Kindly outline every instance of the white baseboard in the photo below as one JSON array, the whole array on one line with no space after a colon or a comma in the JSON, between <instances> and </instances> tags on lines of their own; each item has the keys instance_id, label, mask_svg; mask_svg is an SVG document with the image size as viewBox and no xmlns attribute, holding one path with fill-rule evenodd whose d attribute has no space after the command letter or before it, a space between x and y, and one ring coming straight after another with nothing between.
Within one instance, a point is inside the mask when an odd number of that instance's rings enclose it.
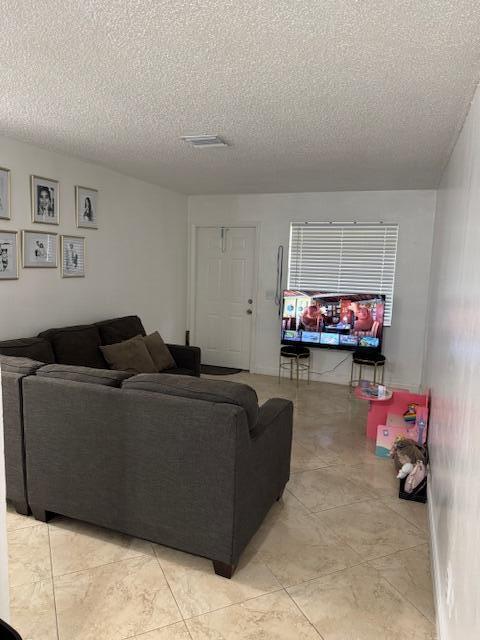
<instances>
[{"instance_id":1,"label":"white baseboard","mask_svg":"<svg viewBox=\"0 0 480 640\"><path fill-rule=\"evenodd\" d=\"M310 377L310 381L320 381L343 385L348 385L349 381L349 377L348 379L343 376L335 376L326 374L320 375L312 373ZM251 373L276 377L278 377L278 368L256 367L251 369ZM287 376L284 372L282 375L282 379L287 379ZM302 381L306 379L303 374L301 378Z\"/></svg>"},{"instance_id":2,"label":"white baseboard","mask_svg":"<svg viewBox=\"0 0 480 640\"><path fill-rule=\"evenodd\" d=\"M318 374L312 373L310 379L313 381L325 382L347 386L350 380L349 373L348 376L339 374L331 373ZM406 384L405 382L401 382L386 380L385 383L390 387L398 389L408 390L414 392L418 391L418 384ZM251 373L276 377L278 377L278 368L257 366L253 366ZM284 373L282 377L287 377Z\"/></svg>"},{"instance_id":3,"label":"white baseboard","mask_svg":"<svg viewBox=\"0 0 480 640\"><path fill-rule=\"evenodd\" d=\"M427 488L427 500L430 535L431 567L433 583L434 599L436 615L437 636L438 640L448 640L446 618L446 612L444 608L444 601L441 596L443 589L441 577L438 550L437 534L435 524L434 509L432 497L431 480L430 476Z\"/></svg>"}]
</instances>

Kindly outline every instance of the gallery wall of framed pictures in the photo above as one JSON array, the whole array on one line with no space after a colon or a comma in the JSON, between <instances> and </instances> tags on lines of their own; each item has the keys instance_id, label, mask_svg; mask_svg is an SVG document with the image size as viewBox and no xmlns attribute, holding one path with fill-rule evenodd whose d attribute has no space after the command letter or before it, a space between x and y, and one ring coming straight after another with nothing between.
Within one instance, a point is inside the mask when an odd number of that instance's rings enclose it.
<instances>
[{"instance_id":1,"label":"gallery wall of framed pictures","mask_svg":"<svg viewBox=\"0 0 480 640\"><path fill-rule=\"evenodd\" d=\"M60 235L52 231L40 229L37 225L60 225L60 182L56 179L30 175L31 222L36 226L30 229L14 230L0 229L0 280L17 280L20 275L20 268L44 268L57 269L60 262L60 273L63 278L73 278L86 277L86 237L72 233L67 233ZM72 195L73 213L70 220L73 228L98 230L98 190L90 187L75 185ZM11 172L8 168L0 167L0 221L13 221L16 216L12 206L11 189ZM62 212L62 222L65 226L64 212Z\"/></svg>"}]
</instances>

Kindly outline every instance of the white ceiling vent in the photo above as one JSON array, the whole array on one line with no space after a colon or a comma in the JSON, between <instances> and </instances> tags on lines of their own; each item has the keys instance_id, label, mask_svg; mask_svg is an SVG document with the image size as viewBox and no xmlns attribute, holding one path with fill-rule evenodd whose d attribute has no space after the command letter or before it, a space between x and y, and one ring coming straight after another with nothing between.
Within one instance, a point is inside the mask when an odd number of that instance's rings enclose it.
<instances>
[{"instance_id":1,"label":"white ceiling vent","mask_svg":"<svg viewBox=\"0 0 480 640\"><path fill-rule=\"evenodd\" d=\"M214 135L194 135L190 136L182 136L181 139L195 147L200 148L221 147L225 147L229 146L221 137Z\"/></svg>"}]
</instances>

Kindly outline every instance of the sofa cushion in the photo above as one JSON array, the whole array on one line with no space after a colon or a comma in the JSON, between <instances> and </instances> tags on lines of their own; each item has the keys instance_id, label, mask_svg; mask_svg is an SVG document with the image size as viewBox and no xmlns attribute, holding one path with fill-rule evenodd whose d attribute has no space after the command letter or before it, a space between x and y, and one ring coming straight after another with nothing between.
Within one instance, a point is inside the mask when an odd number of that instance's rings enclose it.
<instances>
[{"instance_id":1,"label":"sofa cushion","mask_svg":"<svg viewBox=\"0 0 480 640\"><path fill-rule=\"evenodd\" d=\"M101 340L101 345L107 345L114 344L125 341L138 335L145 336L146 333L140 318L134 315L133 316L129 316L111 319L95 323L95 326L99 329Z\"/></svg>"},{"instance_id":2,"label":"sofa cushion","mask_svg":"<svg viewBox=\"0 0 480 640\"><path fill-rule=\"evenodd\" d=\"M143 336L140 335L117 344L105 345L99 346L102 352L111 369L117 370L128 371L136 373L150 373L157 372L156 367L144 342Z\"/></svg>"},{"instance_id":3,"label":"sofa cushion","mask_svg":"<svg viewBox=\"0 0 480 640\"><path fill-rule=\"evenodd\" d=\"M196 374L191 369L183 368L173 368L165 371L168 375L180 375L193 376Z\"/></svg>"},{"instance_id":4,"label":"sofa cushion","mask_svg":"<svg viewBox=\"0 0 480 640\"><path fill-rule=\"evenodd\" d=\"M55 362L54 352L49 341L39 337L27 338L9 340L0 342L0 353L7 356L28 358L46 363L51 363Z\"/></svg>"},{"instance_id":5,"label":"sofa cushion","mask_svg":"<svg viewBox=\"0 0 480 640\"><path fill-rule=\"evenodd\" d=\"M208 402L234 404L243 408L247 415L250 430L255 426L258 416L258 399L255 390L247 385L228 381L221 381L163 373L161 374L142 374L134 376L123 383L121 388L156 392L168 395L172 395L207 401Z\"/></svg>"},{"instance_id":6,"label":"sofa cushion","mask_svg":"<svg viewBox=\"0 0 480 640\"><path fill-rule=\"evenodd\" d=\"M157 372L177 367L176 363L169 350L159 333L157 331L143 338L145 344L156 367Z\"/></svg>"},{"instance_id":7,"label":"sofa cushion","mask_svg":"<svg viewBox=\"0 0 480 640\"><path fill-rule=\"evenodd\" d=\"M133 374L123 371L114 371L107 369L102 369L78 366L53 364L38 369L36 375L40 377L56 378L80 382L96 384L114 387L120 387L123 381Z\"/></svg>"},{"instance_id":8,"label":"sofa cushion","mask_svg":"<svg viewBox=\"0 0 480 640\"><path fill-rule=\"evenodd\" d=\"M76 326L50 329L38 334L51 343L55 356L55 361L60 364L65 364L105 369L109 368L99 349L101 342L99 330L95 325L80 325Z\"/></svg>"},{"instance_id":9,"label":"sofa cushion","mask_svg":"<svg viewBox=\"0 0 480 640\"><path fill-rule=\"evenodd\" d=\"M22 375L28 375L33 373L39 368L44 366L44 363L29 358L5 356L0 355L0 363L2 372L7 372Z\"/></svg>"}]
</instances>

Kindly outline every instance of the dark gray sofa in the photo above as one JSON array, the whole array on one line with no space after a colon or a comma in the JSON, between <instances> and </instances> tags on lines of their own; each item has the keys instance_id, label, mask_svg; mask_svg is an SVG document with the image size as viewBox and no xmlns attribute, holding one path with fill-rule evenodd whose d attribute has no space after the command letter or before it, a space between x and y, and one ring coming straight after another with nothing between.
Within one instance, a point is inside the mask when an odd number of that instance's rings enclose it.
<instances>
[{"instance_id":1,"label":"dark gray sofa","mask_svg":"<svg viewBox=\"0 0 480 640\"><path fill-rule=\"evenodd\" d=\"M282 399L271 399L259 408L255 391L246 385L168 373L136 375L90 367L41 363L12 357L2 364L6 431L5 442L10 478L14 481L9 498L32 509L36 519L46 520L50 513L62 514L209 558L220 575L231 576L242 552L275 500L279 498L289 477L293 411L292 403Z\"/></svg>"},{"instance_id":2,"label":"dark gray sofa","mask_svg":"<svg viewBox=\"0 0 480 640\"><path fill-rule=\"evenodd\" d=\"M292 424L292 402L282 399L272 399L259 408L254 390L245 385L163 374L143 374L123 380L120 388L101 384L55 378L55 364L22 379L28 497L34 516L45 521L49 512L69 516L212 559L217 573L230 577L243 550L275 500L279 498L289 477Z\"/></svg>"},{"instance_id":3,"label":"dark gray sofa","mask_svg":"<svg viewBox=\"0 0 480 640\"><path fill-rule=\"evenodd\" d=\"M146 333L140 318L133 315L98 322L93 324L56 328L43 331L36 337L0 341L0 355L9 357L28 358L43 364L57 364L87 366L102 369L109 369L98 345L112 344ZM30 513L28 500L24 462L25 457L23 431L23 418L21 401L22 379L26 373L22 366L18 371L13 367L3 375L3 393L6 482L7 499L12 502L19 513L26 514ZM168 369L169 374L200 376L200 348L166 344L178 366L174 369Z\"/></svg>"}]
</instances>

